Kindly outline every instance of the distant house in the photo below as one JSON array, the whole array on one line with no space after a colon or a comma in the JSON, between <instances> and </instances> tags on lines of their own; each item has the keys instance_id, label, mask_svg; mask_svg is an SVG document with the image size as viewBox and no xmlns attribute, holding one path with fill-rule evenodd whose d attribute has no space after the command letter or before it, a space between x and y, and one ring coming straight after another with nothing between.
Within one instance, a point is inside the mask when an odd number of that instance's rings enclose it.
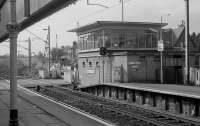
<instances>
[{"instance_id":1,"label":"distant house","mask_svg":"<svg viewBox=\"0 0 200 126\"><path fill-rule=\"evenodd\" d=\"M137 22L129 22L107 21L97 21L97 22L74 29L69 32L76 32L79 38L78 45L78 56L79 76L82 84L86 85L110 82L153 82L155 83L160 81L160 52L157 51L157 43L160 38L160 32L162 27L168 25L165 23ZM163 29L162 37L164 41L163 61L164 77L164 83L183 83L184 56L184 25L180 25L177 29ZM195 66L195 56L199 51L190 42L191 54L191 63L190 61L191 66ZM99 55L99 47L106 47L108 51L107 55L103 56Z\"/></svg>"},{"instance_id":2,"label":"distant house","mask_svg":"<svg viewBox=\"0 0 200 126\"><path fill-rule=\"evenodd\" d=\"M64 49L64 53L62 57L61 58L61 65L64 66L73 66L77 61L77 42L74 41L72 46L67 46L63 47Z\"/></svg>"}]
</instances>

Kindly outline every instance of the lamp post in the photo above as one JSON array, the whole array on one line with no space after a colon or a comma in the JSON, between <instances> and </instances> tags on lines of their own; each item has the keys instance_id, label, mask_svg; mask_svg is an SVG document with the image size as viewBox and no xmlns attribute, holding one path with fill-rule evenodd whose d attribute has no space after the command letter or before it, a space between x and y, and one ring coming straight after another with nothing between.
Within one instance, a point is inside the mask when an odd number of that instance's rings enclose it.
<instances>
[{"instance_id":1,"label":"lamp post","mask_svg":"<svg viewBox=\"0 0 200 126\"><path fill-rule=\"evenodd\" d=\"M185 74L184 79L185 77L184 82L184 84L189 84L189 0L185 0L186 8L186 10L185 23L186 21L185 26L185 73L184 71Z\"/></svg>"},{"instance_id":2,"label":"lamp post","mask_svg":"<svg viewBox=\"0 0 200 126\"><path fill-rule=\"evenodd\" d=\"M32 75L32 61L31 48L31 40L29 36L28 43L28 49L29 63L29 74Z\"/></svg>"},{"instance_id":3,"label":"lamp post","mask_svg":"<svg viewBox=\"0 0 200 126\"><path fill-rule=\"evenodd\" d=\"M122 6L120 7L122 7L121 12L122 10L122 16L121 14L122 18L122 23L124 20L124 0L120 0Z\"/></svg>"},{"instance_id":4,"label":"lamp post","mask_svg":"<svg viewBox=\"0 0 200 126\"><path fill-rule=\"evenodd\" d=\"M17 72L17 42L18 34L20 29L18 23L17 25L16 10L16 0L10 0L10 22L11 23L7 24L7 29L9 33L10 41L10 115L9 126L17 126L19 125L18 121L18 117L17 100L17 76L16 78Z\"/></svg>"},{"instance_id":5,"label":"lamp post","mask_svg":"<svg viewBox=\"0 0 200 126\"><path fill-rule=\"evenodd\" d=\"M50 67L51 63L50 54L50 26L49 24L47 29L43 29L43 30L47 30L48 31L47 38L48 50L49 56L48 54L49 58L48 56L49 60L49 68L48 66L49 76L50 74Z\"/></svg>"},{"instance_id":6,"label":"lamp post","mask_svg":"<svg viewBox=\"0 0 200 126\"><path fill-rule=\"evenodd\" d=\"M162 34L162 29L161 27L160 36L160 44L162 45L162 49L160 51L160 83L163 84L163 54L164 46ZM161 25L163 22L163 17L165 16L169 16L172 14L169 13L166 15L161 16Z\"/></svg>"}]
</instances>

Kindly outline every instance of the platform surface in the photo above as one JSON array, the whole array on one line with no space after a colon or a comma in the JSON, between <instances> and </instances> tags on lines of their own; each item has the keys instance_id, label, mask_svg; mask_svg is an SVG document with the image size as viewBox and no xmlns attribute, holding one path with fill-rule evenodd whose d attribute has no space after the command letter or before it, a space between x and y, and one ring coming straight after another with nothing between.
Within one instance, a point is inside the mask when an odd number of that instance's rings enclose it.
<instances>
[{"instance_id":1,"label":"platform surface","mask_svg":"<svg viewBox=\"0 0 200 126\"><path fill-rule=\"evenodd\" d=\"M77 110L69 107L65 107L65 106L48 99L42 96L36 94L22 87L18 86L18 97L17 101L18 105L19 117L20 126L104 126L108 125L109 126L113 126L113 125L93 116L89 115L86 114L88 113L81 113ZM1 80L0 81L0 126L8 126L9 116L9 87L7 83Z\"/></svg>"},{"instance_id":2,"label":"platform surface","mask_svg":"<svg viewBox=\"0 0 200 126\"><path fill-rule=\"evenodd\" d=\"M69 126L68 124L56 118L52 115L49 114L38 107L36 105L32 104L29 102L20 97L16 100L18 101L19 121L19 126ZM9 86L4 81L0 80L0 126L8 126L9 118L9 113L10 97Z\"/></svg>"},{"instance_id":3,"label":"platform surface","mask_svg":"<svg viewBox=\"0 0 200 126\"><path fill-rule=\"evenodd\" d=\"M44 85L59 85L68 84L62 79L19 79L18 81L18 85L27 86Z\"/></svg>"},{"instance_id":4,"label":"platform surface","mask_svg":"<svg viewBox=\"0 0 200 126\"><path fill-rule=\"evenodd\" d=\"M100 84L85 86L81 86L78 88L84 88L91 87L99 85L105 85L109 86L120 87L124 88L140 90L145 91L160 93L165 94L180 96L194 98L200 99L200 87L194 86L177 85L173 84L160 84L144 83L102 83L104 84Z\"/></svg>"}]
</instances>

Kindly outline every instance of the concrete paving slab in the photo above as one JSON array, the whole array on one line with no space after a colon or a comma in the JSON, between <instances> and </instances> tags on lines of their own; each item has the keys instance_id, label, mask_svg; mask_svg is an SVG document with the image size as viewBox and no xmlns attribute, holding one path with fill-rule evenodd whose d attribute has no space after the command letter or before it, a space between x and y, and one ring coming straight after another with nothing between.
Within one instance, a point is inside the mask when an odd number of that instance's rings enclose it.
<instances>
[{"instance_id":1,"label":"concrete paving slab","mask_svg":"<svg viewBox=\"0 0 200 126\"><path fill-rule=\"evenodd\" d=\"M19 120L20 126L48 126L53 124L59 126L59 125L64 126L68 126L67 124L44 111L36 106L25 100L19 97L18 98L18 102ZM9 91L1 90L0 91L1 92L0 99L0 126L8 126L9 118Z\"/></svg>"},{"instance_id":2,"label":"concrete paving slab","mask_svg":"<svg viewBox=\"0 0 200 126\"><path fill-rule=\"evenodd\" d=\"M75 110L75 109L68 106L62 105L60 103L54 102L53 101L48 99L44 97L39 96L27 95L27 93L20 93L19 95L22 97L26 97L31 102L35 104L49 113L56 116L58 118L66 123L70 124L70 126L113 126L113 124L105 122L104 121L97 118L93 116L89 115L85 113L80 112L79 110ZM27 89L25 90L24 88L24 91L27 91ZM48 107L47 105L48 103Z\"/></svg>"},{"instance_id":3,"label":"concrete paving slab","mask_svg":"<svg viewBox=\"0 0 200 126\"><path fill-rule=\"evenodd\" d=\"M19 121L20 125L18 126L106 126L113 126L113 125L103 121L90 115L90 117L88 114L84 113L81 114L78 110L71 109L70 107L65 107L62 105L52 101L52 100L44 98L28 91L21 87L18 87L18 97L17 102L19 114ZM0 90L0 104L5 107L1 107L7 109L0 109L0 117L4 117L0 119L0 126L8 126L9 116L9 106L10 102L9 97L10 99L9 91L6 86L2 86L2 90Z\"/></svg>"},{"instance_id":4,"label":"concrete paving slab","mask_svg":"<svg viewBox=\"0 0 200 126\"><path fill-rule=\"evenodd\" d=\"M0 109L0 126L8 126L9 110L7 109Z\"/></svg>"}]
</instances>

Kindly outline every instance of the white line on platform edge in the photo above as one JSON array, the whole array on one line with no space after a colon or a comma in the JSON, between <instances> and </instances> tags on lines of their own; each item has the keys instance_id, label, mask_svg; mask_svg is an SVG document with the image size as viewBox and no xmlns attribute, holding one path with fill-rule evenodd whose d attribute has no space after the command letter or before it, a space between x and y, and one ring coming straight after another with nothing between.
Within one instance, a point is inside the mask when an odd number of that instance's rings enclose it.
<instances>
[{"instance_id":1,"label":"white line on platform edge","mask_svg":"<svg viewBox=\"0 0 200 126\"><path fill-rule=\"evenodd\" d=\"M85 116L89 118L105 125L110 126L116 126L116 125L109 123L97 117L93 116L90 114L82 112L78 109L72 106L68 105L67 106L64 102L62 105L62 102L57 102L49 98L36 93L30 90L18 85L18 87L26 91L34 94L43 98L59 105L63 107L71 110L75 112Z\"/></svg>"}]
</instances>

